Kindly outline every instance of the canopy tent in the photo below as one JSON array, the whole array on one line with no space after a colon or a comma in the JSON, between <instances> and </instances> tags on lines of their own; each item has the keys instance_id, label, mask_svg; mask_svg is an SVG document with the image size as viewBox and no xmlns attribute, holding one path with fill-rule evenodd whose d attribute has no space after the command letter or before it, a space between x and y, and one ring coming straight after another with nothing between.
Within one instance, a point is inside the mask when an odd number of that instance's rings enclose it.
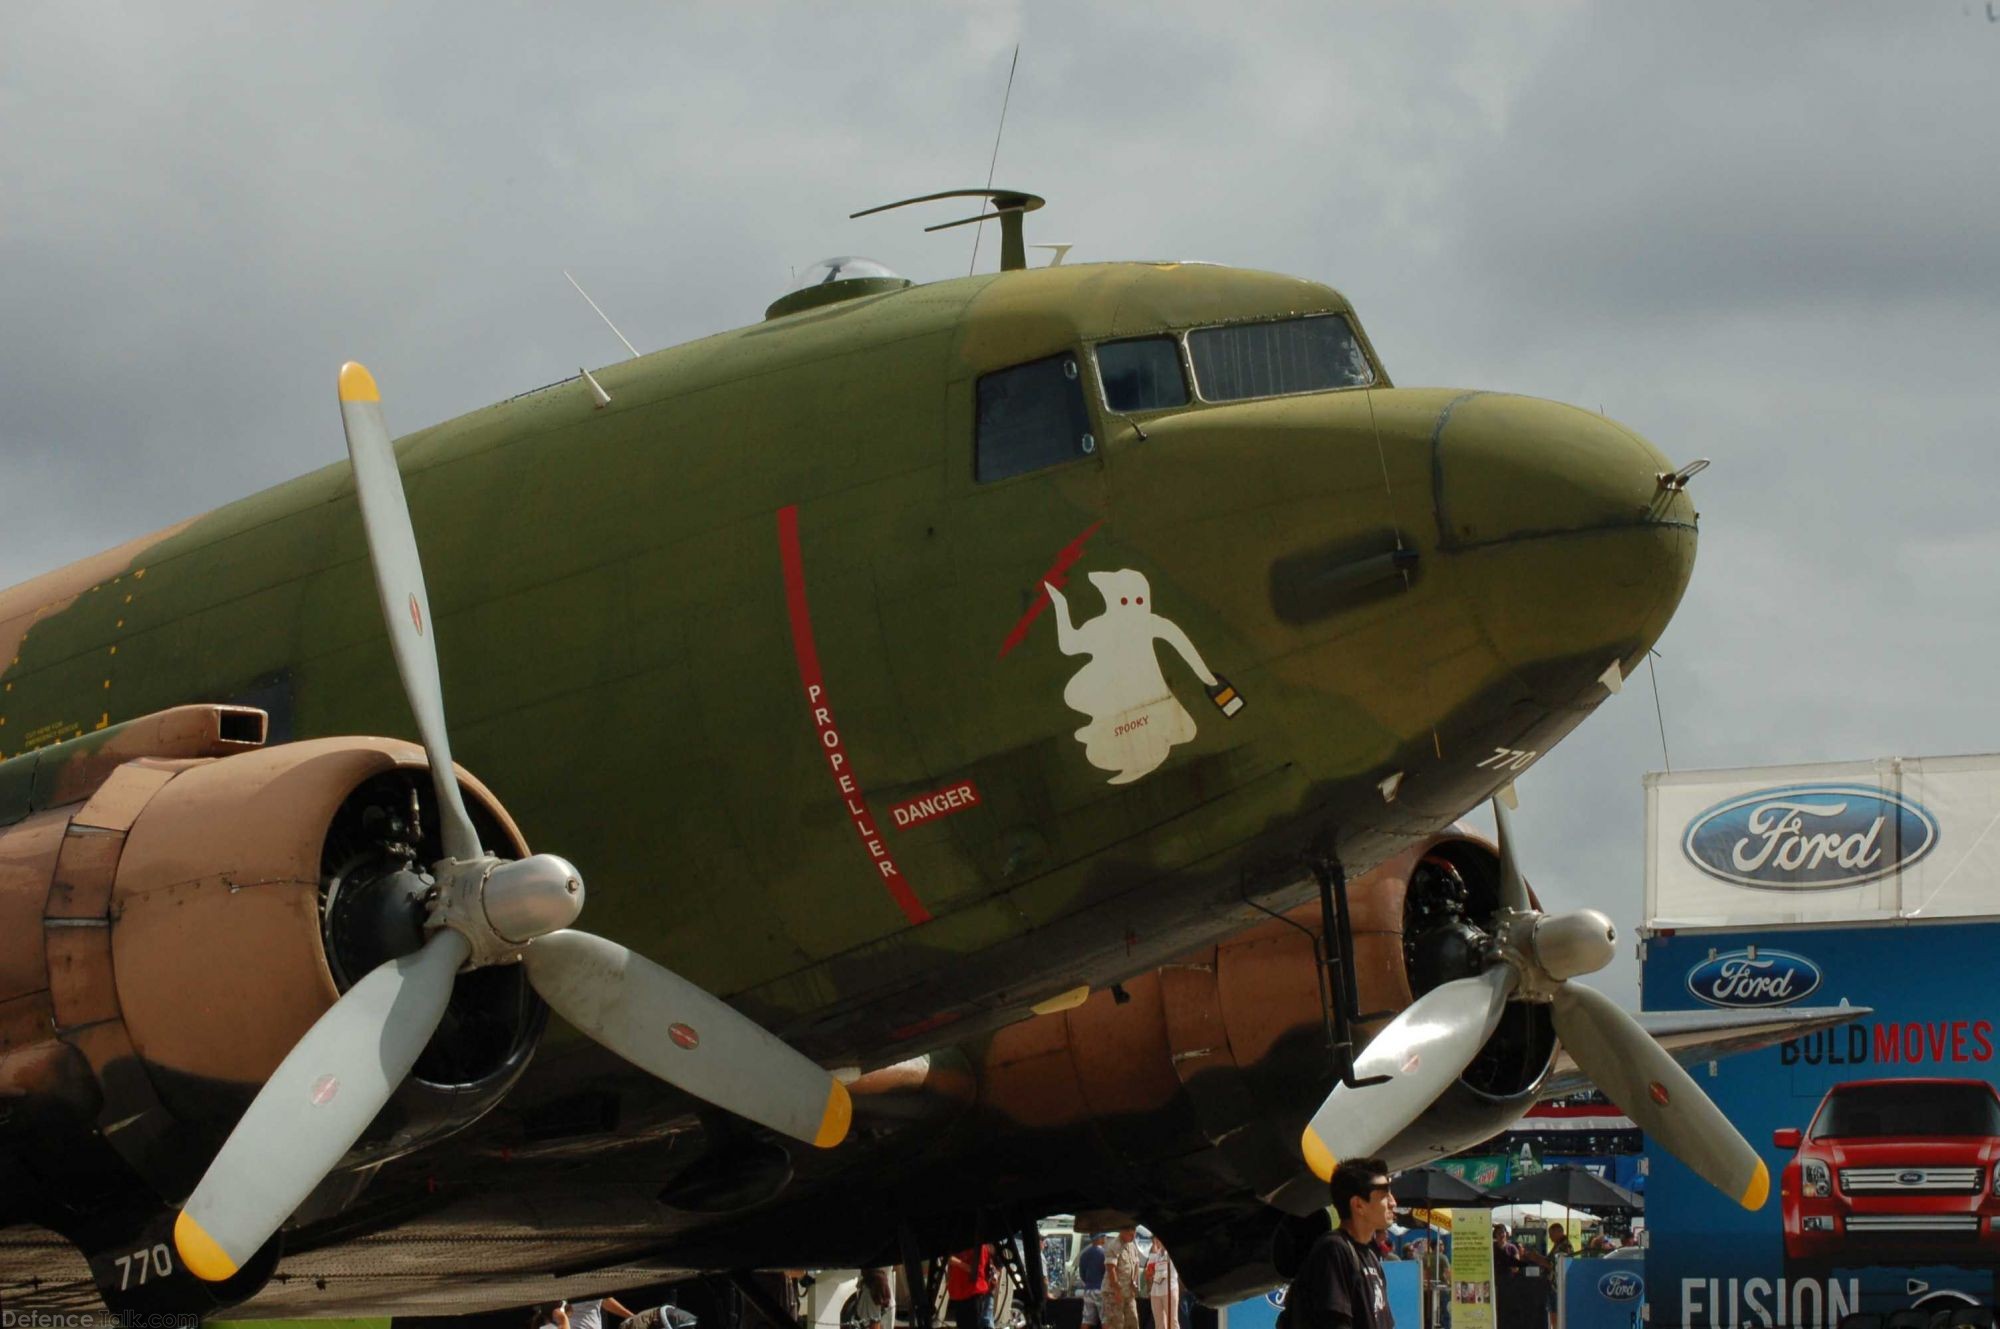
<instances>
[{"instance_id":1,"label":"canopy tent","mask_svg":"<svg viewBox=\"0 0 2000 1329\"><path fill-rule=\"evenodd\" d=\"M1443 1170L1431 1166L1404 1171L1393 1178L1391 1189L1399 1207L1412 1208L1491 1207L1493 1195Z\"/></svg>"},{"instance_id":2,"label":"canopy tent","mask_svg":"<svg viewBox=\"0 0 2000 1329\"><path fill-rule=\"evenodd\" d=\"M1494 1198L1508 1202L1546 1202L1594 1214L1609 1212L1644 1212L1643 1198L1580 1167L1563 1166L1549 1169L1500 1188L1494 1192Z\"/></svg>"}]
</instances>

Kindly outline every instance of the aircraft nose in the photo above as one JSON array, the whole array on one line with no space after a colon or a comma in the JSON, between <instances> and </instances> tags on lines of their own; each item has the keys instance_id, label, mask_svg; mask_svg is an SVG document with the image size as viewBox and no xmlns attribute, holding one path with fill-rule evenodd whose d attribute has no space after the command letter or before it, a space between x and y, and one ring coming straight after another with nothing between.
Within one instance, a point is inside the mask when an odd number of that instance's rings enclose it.
<instances>
[{"instance_id":1,"label":"aircraft nose","mask_svg":"<svg viewBox=\"0 0 2000 1329\"><path fill-rule=\"evenodd\" d=\"M1602 416L1553 401L1482 392L1461 398L1444 407L1434 430L1439 529L1447 544L1465 549L1488 543L1654 524L1686 504L1685 496L1666 492L1657 478L1675 465L1638 434Z\"/></svg>"},{"instance_id":2,"label":"aircraft nose","mask_svg":"<svg viewBox=\"0 0 2000 1329\"><path fill-rule=\"evenodd\" d=\"M1501 394L1468 394L1447 404L1433 425L1434 493L1441 549L1467 571L1466 591L1490 638L1517 668L1560 657L1632 660L1656 639L1677 605L1691 573L1695 549L1695 512L1688 494L1660 482L1676 465L1637 433L1603 416L1554 402Z\"/></svg>"}]
</instances>

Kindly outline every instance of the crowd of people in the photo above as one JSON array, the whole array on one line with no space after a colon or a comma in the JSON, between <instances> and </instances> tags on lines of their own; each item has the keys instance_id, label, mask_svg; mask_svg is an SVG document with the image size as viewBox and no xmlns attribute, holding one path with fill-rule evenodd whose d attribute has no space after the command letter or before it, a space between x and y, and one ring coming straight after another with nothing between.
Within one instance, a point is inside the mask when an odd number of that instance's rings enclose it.
<instances>
[{"instance_id":1,"label":"crowd of people","mask_svg":"<svg viewBox=\"0 0 2000 1329\"><path fill-rule=\"evenodd\" d=\"M1422 1261L1425 1282L1452 1286L1453 1275L1442 1235L1424 1228L1419 1236L1394 1226L1398 1215L1389 1175L1379 1160L1351 1160L1336 1170L1331 1188L1338 1225L1323 1217L1296 1245L1281 1329L1393 1329L1382 1262L1402 1259ZM1155 1234L1142 1241L1135 1226L1089 1235L1071 1263L1060 1239L1051 1238L1041 1251L1049 1296L1073 1293L1079 1301L1082 1329L1188 1329L1192 1316L1191 1298L1162 1238ZM951 1254L943 1271L951 1329L995 1329L994 1301L1000 1275L996 1247L987 1243ZM1620 1245L1604 1232L1591 1233L1579 1246L1562 1222L1548 1223L1545 1243L1519 1243L1504 1222L1492 1225L1493 1268L1497 1274L1555 1270L1558 1259L1609 1255ZM693 1320L672 1306L635 1314L614 1297L539 1307L533 1329L689 1329L675 1320ZM895 1329L892 1270L862 1270L851 1323L858 1329Z\"/></svg>"},{"instance_id":2,"label":"crowd of people","mask_svg":"<svg viewBox=\"0 0 2000 1329\"><path fill-rule=\"evenodd\" d=\"M1142 1246L1135 1227L1126 1227L1113 1234L1093 1234L1082 1247L1076 1261L1074 1284L1081 1306L1081 1325L1113 1329L1140 1329L1142 1303L1150 1314L1153 1329L1182 1329L1188 1318L1185 1287L1161 1237L1154 1235ZM1063 1269L1048 1269L1051 1295L1065 1282Z\"/></svg>"},{"instance_id":3,"label":"crowd of people","mask_svg":"<svg viewBox=\"0 0 2000 1329\"><path fill-rule=\"evenodd\" d=\"M1602 1232L1592 1234L1579 1248L1562 1223L1551 1221L1547 1227L1545 1252L1517 1242L1506 1224L1495 1222L1492 1236L1495 1271L1516 1271L1528 1266L1553 1271L1556 1259L1562 1257L1579 1258L1604 1257L1619 1249L1639 1245L1637 1234L1628 1236L1621 1244Z\"/></svg>"}]
</instances>

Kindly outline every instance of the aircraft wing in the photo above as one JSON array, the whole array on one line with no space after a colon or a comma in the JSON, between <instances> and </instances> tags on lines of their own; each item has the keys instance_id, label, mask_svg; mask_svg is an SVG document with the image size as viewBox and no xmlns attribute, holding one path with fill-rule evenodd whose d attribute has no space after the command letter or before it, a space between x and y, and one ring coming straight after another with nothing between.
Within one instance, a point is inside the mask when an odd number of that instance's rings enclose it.
<instances>
[{"instance_id":1,"label":"aircraft wing","mask_svg":"<svg viewBox=\"0 0 2000 1329\"><path fill-rule=\"evenodd\" d=\"M1822 1029L1834 1027L1874 1013L1871 1007L1844 1005L1826 1007L1798 1007L1751 1010L1636 1012L1635 1016L1645 1030L1682 1065L1690 1067L1727 1056L1757 1050ZM1593 1082L1581 1072L1566 1050L1561 1050L1537 1097L1545 1101L1593 1088Z\"/></svg>"}]
</instances>

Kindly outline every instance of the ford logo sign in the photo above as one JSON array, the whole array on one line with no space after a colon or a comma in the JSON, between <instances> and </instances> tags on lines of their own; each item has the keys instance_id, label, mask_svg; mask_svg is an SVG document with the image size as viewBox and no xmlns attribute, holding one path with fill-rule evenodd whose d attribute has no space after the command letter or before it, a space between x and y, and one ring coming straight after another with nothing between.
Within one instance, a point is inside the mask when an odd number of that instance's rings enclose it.
<instances>
[{"instance_id":1,"label":"ford logo sign","mask_svg":"<svg viewBox=\"0 0 2000 1329\"><path fill-rule=\"evenodd\" d=\"M1925 1174L1920 1171L1905 1171L1898 1174L1898 1183L1903 1186L1912 1187L1922 1184L1925 1179Z\"/></svg>"},{"instance_id":2,"label":"ford logo sign","mask_svg":"<svg viewBox=\"0 0 2000 1329\"><path fill-rule=\"evenodd\" d=\"M1628 1272L1616 1272L1605 1275L1598 1281L1599 1293L1608 1300L1621 1302L1638 1299L1643 1290L1643 1283L1640 1277Z\"/></svg>"},{"instance_id":3,"label":"ford logo sign","mask_svg":"<svg viewBox=\"0 0 2000 1329\"><path fill-rule=\"evenodd\" d=\"M1687 858L1705 874L1742 886L1774 891L1823 891L1849 887L1888 876L1924 857L1935 846L1939 827L1929 812L1914 802L1874 786L1828 784L1779 787L1737 797L1704 811L1689 824L1682 845Z\"/></svg>"},{"instance_id":4,"label":"ford logo sign","mask_svg":"<svg viewBox=\"0 0 2000 1329\"><path fill-rule=\"evenodd\" d=\"M1708 1005L1731 1008L1759 1008L1789 1004L1815 993L1822 983L1822 971L1811 959L1785 951L1759 948L1754 950L1739 949L1721 953L1689 970L1685 981L1688 993Z\"/></svg>"}]
</instances>

